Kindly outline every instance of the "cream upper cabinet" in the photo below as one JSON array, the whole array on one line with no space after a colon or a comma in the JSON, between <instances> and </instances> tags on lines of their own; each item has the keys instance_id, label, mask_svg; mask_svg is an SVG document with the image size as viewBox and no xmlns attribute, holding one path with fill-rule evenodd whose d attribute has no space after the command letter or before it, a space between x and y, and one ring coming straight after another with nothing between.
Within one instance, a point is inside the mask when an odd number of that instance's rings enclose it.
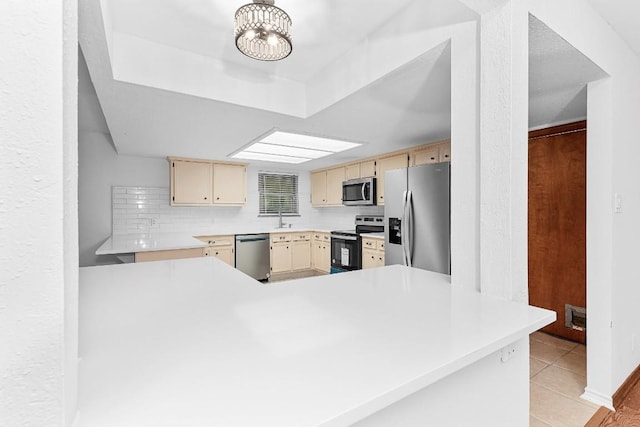
<instances>
[{"instance_id":1,"label":"cream upper cabinet","mask_svg":"<svg viewBox=\"0 0 640 427\"><path fill-rule=\"evenodd\" d=\"M319 206L326 205L327 195L327 176L326 171L320 171L311 173L311 201L313 206Z\"/></svg>"},{"instance_id":2,"label":"cream upper cabinet","mask_svg":"<svg viewBox=\"0 0 640 427\"><path fill-rule=\"evenodd\" d=\"M171 176L171 205L210 205L212 202L212 188L211 184L212 176L212 170L211 163L207 162L176 160L170 160Z\"/></svg>"},{"instance_id":3,"label":"cream upper cabinet","mask_svg":"<svg viewBox=\"0 0 640 427\"><path fill-rule=\"evenodd\" d=\"M220 163L208 160L177 158L168 157L170 169L171 205L211 206L216 205L242 205L246 203L246 164L240 163Z\"/></svg>"},{"instance_id":4,"label":"cream upper cabinet","mask_svg":"<svg viewBox=\"0 0 640 427\"><path fill-rule=\"evenodd\" d=\"M451 152L450 147L451 149L450 141L445 143L441 144L440 148L439 159L440 162L450 161L451 159Z\"/></svg>"},{"instance_id":5,"label":"cream upper cabinet","mask_svg":"<svg viewBox=\"0 0 640 427\"><path fill-rule=\"evenodd\" d=\"M392 156L378 159L377 164L377 205L384 205L384 173L388 170L403 168L408 167L408 153L402 153Z\"/></svg>"},{"instance_id":6,"label":"cream upper cabinet","mask_svg":"<svg viewBox=\"0 0 640 427\"><path fill-rule=\"evenodd\" d=\"M213 165L213 204L232 205L242 205L246 203L246 165L215 163Z\"/></svg>"},{"instance_id":7,"label":"cream upper cabinet","mask_svg":"<svg viewBox=\"0 0 640 427\"><path fill-rule=\"evenodd\" d=\"M327 205L342 205L342 184L345 179L345 167L340 167L327 170L327 188L326 192L327 196Z\"/></svg>"},{"instance_id":8,"label":"cream upper cabinet","mask_svg":"<svg viewBox=\"0 0 640 427\"><path fill-rule=\"evenodd\" d=\"M345 179L345 166L311 173L311 194L312 206L336 206L342 204L342 183Z\"/></svg>"},{"instance_id":9,"label":"cream upper cabinet","mask_svg":"<svg viewBox=\"0 0 640 427\"><path fill-rule=\"evenodd\" d=\"M360 177L362 178L373 177L376 175L376 162L375 160L371 160L369 161L365 161L360 163Z\"/></svg>"},{"instance_id":10,"label":"cream upper cabinet","mask_svg":"<svg viewBox=\"0 0 640 427\"><path fill-rule=\"evenodd\" d=\"M361 177L360 174L360 164L358 163L359 164L354 164L346 166L345 169L345 180L357 179Z\"/></svg>"},{"instance_id":11,"label":"cream upper cabinet","mask_svg":"<svg viewBox=\"0 0 640 427\"><path fill-rule=\"evenodd\" d=\"M411 155L411 166L417 166L426 164L437 163L440 161L439 145L435 145L431 147L427 147L414 151Z\"/></svg>"}]
</instances>

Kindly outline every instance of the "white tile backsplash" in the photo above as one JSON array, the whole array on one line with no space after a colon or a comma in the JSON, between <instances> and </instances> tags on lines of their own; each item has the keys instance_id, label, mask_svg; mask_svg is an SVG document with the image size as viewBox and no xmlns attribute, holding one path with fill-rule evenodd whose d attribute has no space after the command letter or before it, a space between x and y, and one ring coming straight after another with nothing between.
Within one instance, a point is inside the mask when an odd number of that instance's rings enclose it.
<instances>
[{"instance_id":1,"label":"white tile backsplash","mask_svg":"<svg viewBox=\"0 0 640 427\"><path fill-rule=\"evenodd\" d=\"M257 189L248 188L247 203L244 207L173 207L169 205L169 187L112 186L112 234L133 234L155 232L178 232L204 228L212 226L246 224L264 225L268 229L275 227L278 221L277 217L259 217L257 204L258 196ZM341 207L313 208L310 204L310 195L303 187L299 194L300 203L299 208L300 216L285 218L285 222L296 225L313 226L330 229L353 229L355 214L383 214L383 207Z\"/></svg>"}]
</instances>

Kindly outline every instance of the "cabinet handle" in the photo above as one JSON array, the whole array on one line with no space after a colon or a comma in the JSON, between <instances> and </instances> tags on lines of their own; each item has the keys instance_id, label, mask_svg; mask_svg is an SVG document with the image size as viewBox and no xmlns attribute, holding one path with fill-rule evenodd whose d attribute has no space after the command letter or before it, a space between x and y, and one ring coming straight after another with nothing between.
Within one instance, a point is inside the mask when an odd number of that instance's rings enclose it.
<instances>
[{"instance_id":1,"label":"cabinet handle","mask_svg":"<svg viewBox=\"0 0 640 427\"><path fill-rule=\"evenodd\" d=\"M219 200L220 198L221 197L216 197L216 200Z\"/></svg>"},{"instance_id":2,"label":"cabinet handle","mask_svg":"<svg viewBox=\"0 0 640 427\"><path fill-rule=\"evenodd\" d=\"M207 197L204 197L204 200L207 200Z\"/></svg>"},{"instance_id":3,"label":"cabinet handle","mask_svg":"<svg viewBox=\"0 0 640 427\"><path fill-rule=\"evenodd\" d=\"M215 255L219 255L219 252L216 252Z\"/></svg>"}]
</instances>

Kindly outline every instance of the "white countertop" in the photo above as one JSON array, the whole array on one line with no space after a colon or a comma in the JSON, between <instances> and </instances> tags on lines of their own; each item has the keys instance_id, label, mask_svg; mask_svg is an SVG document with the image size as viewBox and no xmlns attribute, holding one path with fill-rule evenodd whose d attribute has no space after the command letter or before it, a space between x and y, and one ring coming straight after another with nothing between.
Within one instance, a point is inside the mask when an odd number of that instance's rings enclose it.
<instances>
[{"instance_id":1,"label":"white countertop","mask_svg":"<svg viewBox=\"0 0 640 427\"><path fill-rule=\"evenodd\" d=\"M132 234L111 235L95 252L96 255L107 255L164 250L187 249L209 246L207 244L195 238L194 236L230 235L271 233L315 231L316 232L331 232L327 229L308 227L282 228L273 228L267 229L252 227L237 228L231 229L227 227L220 227L208 229L198 229L187 232Z\"/></svg>"},{"instance_id":2,"label":"white countertop","mask_svg":"<svg viewBox=\"0 0 640 427\"><path fill-rule=\"evenodd\" d=\"M174 426L346 426L475 362L555 320L555 312L492 298L450 285L450 277L399 265L263 285L214 258L194 259L80 268L80 355L79 410L81 427Z\"/></svg>"}]
</instances>

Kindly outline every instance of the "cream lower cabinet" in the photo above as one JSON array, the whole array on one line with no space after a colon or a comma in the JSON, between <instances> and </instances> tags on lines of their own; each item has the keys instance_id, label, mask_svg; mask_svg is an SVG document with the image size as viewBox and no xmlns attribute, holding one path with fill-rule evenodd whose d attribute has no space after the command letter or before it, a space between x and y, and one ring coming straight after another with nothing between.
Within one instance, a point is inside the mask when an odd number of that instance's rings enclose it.
<instances>
[{"instance_id":1,"label":"cream lower cabinet","mask_svg":"<svg viewBox=\"0 0 640 427\"><path fill-rule=\"evenodd\" d=\"M311 232L302 232L296 233L292 232L290 233L274 233L270 235L270 249L271 271L272 274L286 273L307 270L311 268Z\"/></svg>"},{"instance_id":2,"label":"cream lower cabinet","mask_svg":"<svg viewBox=\"0 0 640 427\"><path fill-rule=\"evenodd\" d=\"M363 237L362 242L362 269L381 267L385 265L384 240L380 239L370 238Z\"/></svg>"},{"instance_id":3,"label":"cream lower cabinet","mask_svg":"<svg viewBox=\"0 0 640 427\"><path fill-rule=\"evenodd\" d=\"M291 233L275 233L270 235L270 270L272 274L291 272L292 268L292 264Z\"/></svg>"},{"instance_id":4,"label":"cream lower cabinet","mask_svg":"<svg viewBox=\"0 0 640 427\"><path fill-rule=\"evenodd\" d=\"M292 236L292 240L291 267L292 271L310 270L311 266L311 233L294 233Z\"/></svg>"},{"instance_id":5,"label":"cream lower cabinet","mask_svg":"<svg viewBox=\"0 0 640 427\"><path fill-rule=\"evenodd\" d=\"M169 260L192 258L202 257L204 253L203 248L190 248L187 249L161 250L157 251L139 252L135 253L134 259L136 263L143 262Z\"/></svg>"},{"instance_id":6,"label":"cream lower cabinet","mask_svg":"<svg viewBox=\"0 0 640 427\"><path fill-rule=\"evenodd\" d=\"M328 273L330 272L331 258L331 252L330 233L314 233L311 244L312 250L312 268L318 271Z\"/></svg>"},{"instance_id":7,"label":"cream lower cabinet","mask_svg":"<svg viewBox=\"0 0 640 427\"><path fill-rule=\"evenodd\" d=\"M196 236L196 238L208 244L210 246L204 249L204 256L212 256L218 258L234 268L235 266L235 248L234 235L216 235L214 236Z\"/></svg>"}]
</instances>

